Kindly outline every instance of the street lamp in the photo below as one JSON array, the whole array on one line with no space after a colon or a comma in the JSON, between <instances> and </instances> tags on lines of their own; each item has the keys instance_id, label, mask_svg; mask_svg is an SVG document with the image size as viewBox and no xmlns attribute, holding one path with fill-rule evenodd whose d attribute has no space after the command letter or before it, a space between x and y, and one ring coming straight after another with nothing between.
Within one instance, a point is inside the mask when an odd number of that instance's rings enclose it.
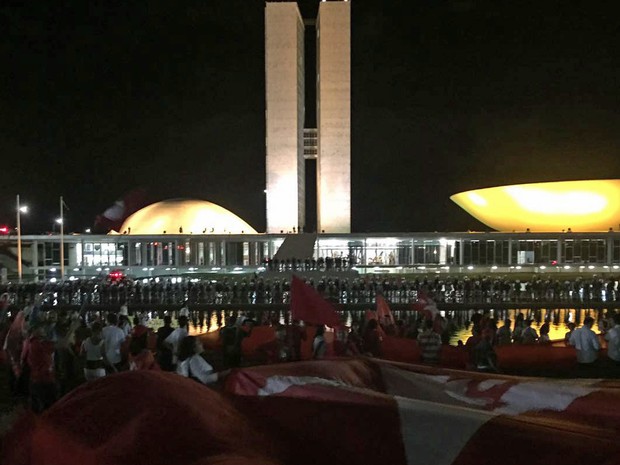
<instances>
[{"instance_id":1,"label":"street lamp","mask_svg":"<svg viewBox=\"0 0 620 465\"><path fill-rule=\"evenodd\" d=\"M19 193L16 197L16 218L17 240L17 252L18 258L17 262L18 268L18 277L19 283L21 283L23 274L22 265L22 254L21 231L21 213L28 213L28 207L20 205L20 198Z\"/></svg>"}]
</instances>

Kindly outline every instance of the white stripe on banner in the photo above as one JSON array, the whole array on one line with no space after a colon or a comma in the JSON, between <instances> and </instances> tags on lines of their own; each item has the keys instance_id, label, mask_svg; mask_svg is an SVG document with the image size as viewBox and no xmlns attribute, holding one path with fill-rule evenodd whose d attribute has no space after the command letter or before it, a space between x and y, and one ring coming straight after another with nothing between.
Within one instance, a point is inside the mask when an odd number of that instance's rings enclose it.
<instances>
[{"instance_id":1,"label":"white stripe on banner","mask_svg":"<svg viewBox=\"0 0 620 465\"><path fill-rule=\"evenodd\" d=\"M398 405L404 446L408 465L451 465L466 444L480 427L495 416L490 413L460 407L456 407L430 402L415 400L399 397L394 397Z\"/></svg>"},{"instance_id":2,"label":"white stripe on banner","mask_svg":"<svg viewBox=\"0 0 620 465\"><path fill-rule=\"evenodd\" d=\"M339 381L317 377L309 376L277 376L270 376L266 381L265 386L258 390L257 395L260 396L266 396L283 393L284 392L291 387L295 386L314 385L319 385L337 387L348 387L345 383Z\"/></svg>"}]
</instances>

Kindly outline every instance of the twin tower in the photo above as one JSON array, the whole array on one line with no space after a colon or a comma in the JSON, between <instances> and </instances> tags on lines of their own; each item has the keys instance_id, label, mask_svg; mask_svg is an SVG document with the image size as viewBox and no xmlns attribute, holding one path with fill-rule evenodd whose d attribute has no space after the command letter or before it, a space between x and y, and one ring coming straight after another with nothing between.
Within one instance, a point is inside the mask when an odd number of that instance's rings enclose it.
<instances>
[{"instance_id":1,"label":"twin tower","mask_svg":"<svg viewBox=\"0 0 620 465\"><path fill-rule=\"evenodd\" d=\"M351 120L350 61L350 3L346 1L323 1L319 5L317 21L304 21L295 2L267 2L265 12L266 129L266 183L267 233L276 233L303 230L306 223L305 158L316 158L316 210L317 230L329 233L351 233L351 185L350 142ZM306 83L306 65L305 56L306 28L316 31L316 83ZM306 85L316 85L316 128L305 128Z\"/></svg>"}]
</instances>

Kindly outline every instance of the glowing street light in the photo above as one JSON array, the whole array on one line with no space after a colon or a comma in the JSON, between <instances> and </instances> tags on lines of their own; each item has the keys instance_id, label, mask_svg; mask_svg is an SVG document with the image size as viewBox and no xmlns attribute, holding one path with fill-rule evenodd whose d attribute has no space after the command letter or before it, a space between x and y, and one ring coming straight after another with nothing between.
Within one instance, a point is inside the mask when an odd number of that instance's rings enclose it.
<instances>
[{"instance_id":1,"label":"glowing street light","mask_svg":"<svg viewBox=\"0 0 620 465\"><path fill-rule=\"evenodd\" d=\"M28 206L24 205L20 205L20 198L19 193L16 197L16 218L17 240L17 252L18 280L21 284L23 275L22 262L22 253L21 230L21 213L28 213Z\"/></svg>"}]
</instances>

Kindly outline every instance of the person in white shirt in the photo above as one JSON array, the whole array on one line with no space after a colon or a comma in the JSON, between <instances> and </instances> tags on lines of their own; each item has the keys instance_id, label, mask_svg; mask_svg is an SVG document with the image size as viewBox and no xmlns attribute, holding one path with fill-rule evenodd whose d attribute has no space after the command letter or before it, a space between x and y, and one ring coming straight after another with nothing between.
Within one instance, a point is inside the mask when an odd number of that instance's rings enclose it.
<instances>
[{"instance_id":1,"label":"person in white shirt","mask_svg":"<svg viewBox=\"0 0 620 465\"><path fill-rule=\"evenodd\" d=\"M325 326L321 325L316 328L315 336L313 342L313 359L320 359L324 358L326 354L327 348L326 342L324 336Z\"/></svg>"},{"instance_id":2,"label":"person in white shirt","mask_svg":"<svg viewBox=\"0 0 620 465\"><path fill-rule=\"evenodd\" d=\"M106 376L104 359L105 355L105 345L102 336L102 330L101 323L96 322L91 326L92 334L82 342L81 353L85 358L84 374L86 381L90 381Z\"/></svg>"},{"instance_id":3,"label":"person in white shirt","mask_svg":"<svg viewBox=\"0 0 620 465\"><path fill-rule=\"evenodd\" d=\"M615 314L613 317L614 326L610 329L609 329L605 335L605 338L608 344L608 349L607 353L609 358L617 364L620 365L620 314Z\"/></svg>"},{"instance_id":4,"label":"person in white shirt","mask_svg":"<svg viewBox=\"0 0 620 465\"><path fill-rule=\"evenodd\" d=\"M121 363L122 359L121 354L121 346L126 337L124 331L117 326L118 322L118 316L114 313L109 313L106 318L108 325L102 329L102 335L104 343L106 361L110 370L113 372L118 372L121 368Z\"/></svg>"},{"instance_id":5,"label":"person in white shirt","mask_svg":"<svg viewBox=\"0 0 620 465\"><path fill-rule=\"evenodd\" d=\"M213 368L201 355L204 351L203 346L199 339L193 336L187 336L180 341L179 345L177 373L181 375L195 380L204 384L210 384L216 382L221 375L215 372Z\"/></svg>"},{"instance_id":6,"label":"person in white shirt","mask_svg":"<svg viewBox=\"0 0 620 465\"><path fill-rule=\"evenodd\" d=\"M128 309L127 305L123 304L120 308L118 315L119 322L118 325L123 331L127 337L131 334L132 328L129 320Z\"/></svg>"},{"instance_id":7,"label":"person in white shirt","mask_svg":"<svg viewBox=\"0 0 620 465\"><path fill-rule=\"evenodd\" d=\"M569 343L577 349L577 362L580 364L592 364L597 360L600 347L597 335L592 330L594 319L588 316L584 320L584 325L578 329L574 330L570 337Z\"/></svg>"},{"instance_id":8,"label":"person in white shirt","mask_svg":"<svg viewBox=\"0 0 620 465\"><path fill-rule=\"evenodd\" d=\"M174 330L164 341L167 346L172 350L173 356L173 361L172 359L173 366L176 366L178 359L178 355L179 345L182 340L189 335L188 332L188 318L185 316L179 316L178 321L179 327Z\"/></svg>"}]
</instances>

